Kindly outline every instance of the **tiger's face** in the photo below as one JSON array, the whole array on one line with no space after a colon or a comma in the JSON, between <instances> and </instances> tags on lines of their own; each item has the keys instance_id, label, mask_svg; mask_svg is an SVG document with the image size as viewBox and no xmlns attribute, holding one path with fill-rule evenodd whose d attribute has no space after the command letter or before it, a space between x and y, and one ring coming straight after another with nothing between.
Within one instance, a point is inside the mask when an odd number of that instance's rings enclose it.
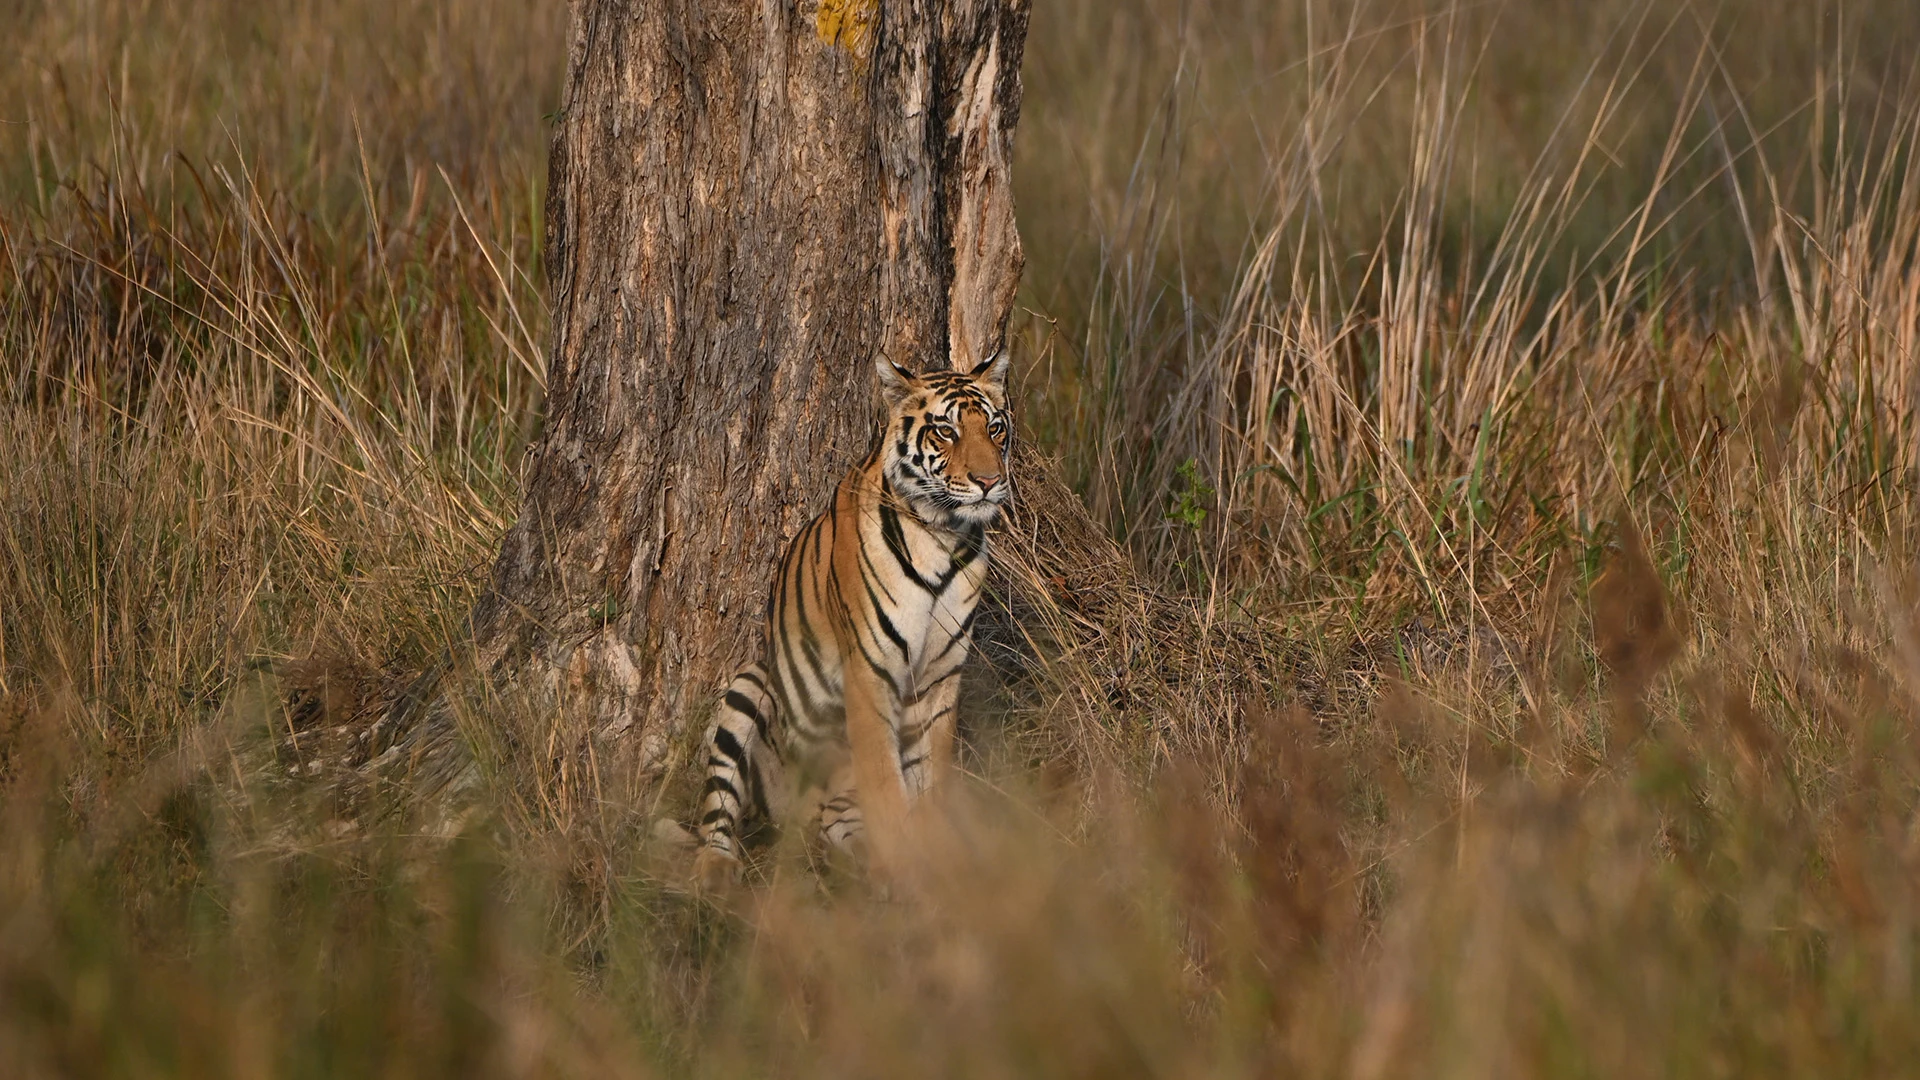
<instances>
[{"instance_id":1,"label":"tiger's face","mask_svg":"<svg viewBox=\"0 0 1920 1080\"><path fill-rule=\"evenodd\" d=\"M876 361L882 395L889 412L882 448L883 468L892 486L927 524L949 527L989 524L1010 496L1008 457L1012 435L1012 417L1006 406L1005 382L1010 360L1004 350L969 371L938 371L914 375L882 358Z\"/></svg>"}]
</instances>

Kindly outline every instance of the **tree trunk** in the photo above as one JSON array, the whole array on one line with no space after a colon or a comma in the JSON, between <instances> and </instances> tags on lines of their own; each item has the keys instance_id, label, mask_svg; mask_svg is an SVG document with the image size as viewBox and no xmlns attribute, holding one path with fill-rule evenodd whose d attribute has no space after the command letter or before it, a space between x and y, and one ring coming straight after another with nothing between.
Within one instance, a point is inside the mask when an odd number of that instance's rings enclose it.
<instances>
[{"instance_id":1,"label":"tree trunk","mask_svg":"<svg viewBox=\"0 0 1920 1080\"><path fill-rule=\"evenodd\" d=\"M562 756L615 743L635 752L627 776L657 772L676 733L703 718L728 674L760 648L766 585L785 542L816 512L872 435L871 370L876 353L915 369L972 363L1000 346L1022 264L1008 176L1028 7L1016 0L575 0L563 107L552 142L547 219L553 326L545 429L529 452L524 501L471 622L475 657L493 685L515 684L552 709L542 751Z\"/></svg>"}]
</instances>

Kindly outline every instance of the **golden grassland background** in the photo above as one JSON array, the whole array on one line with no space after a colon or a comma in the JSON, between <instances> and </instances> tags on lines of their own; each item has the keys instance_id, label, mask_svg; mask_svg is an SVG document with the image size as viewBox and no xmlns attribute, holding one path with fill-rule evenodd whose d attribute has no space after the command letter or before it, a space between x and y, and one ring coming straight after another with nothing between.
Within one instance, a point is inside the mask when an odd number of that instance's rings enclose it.
<instances>
[{"instance_id":1,"label":"golden grassland background","mask_svg":"<svg viewBox=\"0 0 1920 1080\"><path fill-rule=\"evenodd\" d=\"M653 808L590 798L591 782L499 761L457 836L405 811L370 818L339 795L379 700L453 641L517 498L519 453L540 422L543 151L566 42L558 4L339 0L5 0L0 27L17 60L0 71L0 1071L16 1076L1902 1075L1920 1071L1914 952L1920 896L1920 595L1914 576L1920 349L1920 13L1908 3L1049 0L1034 11L1016 177L1029 269L1016 326L1026 444L1051 458L1130 557L1152 605L1098 581L1080 590L1108 633L1094 648L1043 651L987 704L943 875L920 904L828 898L784 863L737 912L689 903L646 840Z\"/></svg>"}]
</instances>

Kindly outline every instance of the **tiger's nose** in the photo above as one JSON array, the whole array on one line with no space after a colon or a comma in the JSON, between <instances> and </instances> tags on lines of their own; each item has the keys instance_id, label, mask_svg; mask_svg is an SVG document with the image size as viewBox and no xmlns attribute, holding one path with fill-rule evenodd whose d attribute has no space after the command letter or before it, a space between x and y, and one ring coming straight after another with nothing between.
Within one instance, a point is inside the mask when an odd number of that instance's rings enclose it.
<instances>
[{"instance_id":1,"label":"tiger's nose","mask_svg":"<svg viewBox=\"0 0 1920 1080\"><path fill-rule=\"evenodd\" d=\"M978 485L983 494L989 492L1001 479L1000 474L981 475L968 473L974 483Z\"/></svg>"}]
</instances>

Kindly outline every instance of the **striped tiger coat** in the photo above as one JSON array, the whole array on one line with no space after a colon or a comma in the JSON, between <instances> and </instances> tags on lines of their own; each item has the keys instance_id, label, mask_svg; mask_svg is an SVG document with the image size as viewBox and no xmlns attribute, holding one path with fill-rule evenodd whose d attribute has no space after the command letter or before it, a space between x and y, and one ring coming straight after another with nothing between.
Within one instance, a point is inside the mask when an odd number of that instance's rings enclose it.
<instances>
[{"instance_id":1,"label":"striped tiger coat","mask_svg":"<svg viewBox=\"0 0 1920 1080\"><path fill-rule=\"evenodd\" d=\"M882 359L876 365L888 420L870 455L841 482L828 509L805 526L787 548L770 589L764 658L733 678L706 739L707 772L698 821L697 879L710 888L738 875L742 827L760 816L812 827L823 846L896 867L908 809L952 760L959 676L988 563L985 533L1009 495L1007 455L1012 429L1004 391L1008 362L1003 352L969 372L910 373Z\"/></svg>"}]
</instances>

